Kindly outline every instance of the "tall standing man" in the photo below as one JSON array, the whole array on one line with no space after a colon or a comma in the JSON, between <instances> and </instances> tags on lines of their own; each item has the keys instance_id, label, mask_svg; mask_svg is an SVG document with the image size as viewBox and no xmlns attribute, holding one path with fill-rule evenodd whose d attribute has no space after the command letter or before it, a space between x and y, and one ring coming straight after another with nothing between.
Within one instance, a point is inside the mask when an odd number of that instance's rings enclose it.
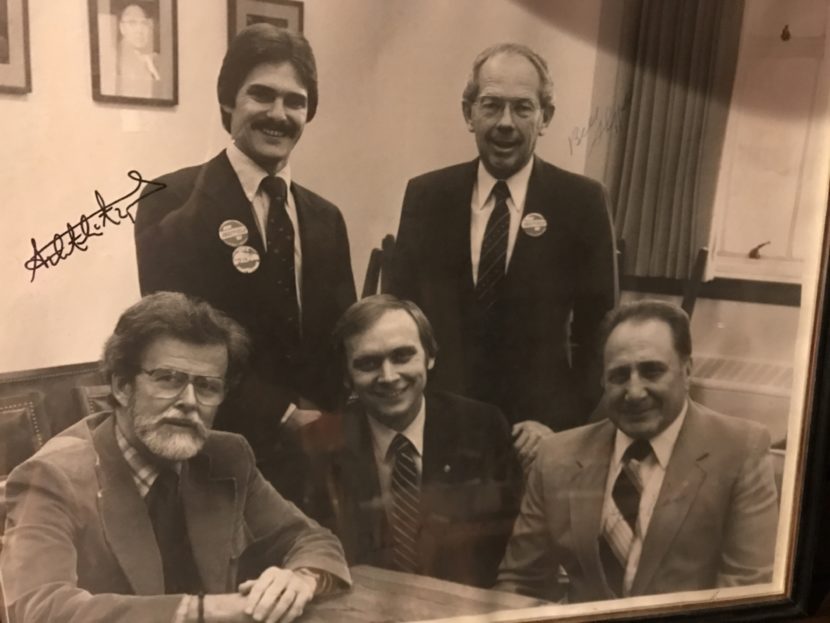
<instances>
[{"instance_id":1,"label":"tall standing man","mask_svg":"<svg viewBox=\"0 0 830 623\"><path fill-rule=\"evenodd\" d=\"M520 455L527 461L547 427L559 431L585 422L599 396L599 371L596 359L597 329L603 316L615 303L617 292L614 243L605 192L599 183L552 166L533 154L537 140L554 117L553 85L545 60L528 47L510 42L486 49L474 61L471 77L463 93L462 109L468 129L475 137L479 159L428 173L410 181L405 193L398 236L398 265L394 289L399 296L415 301L432 321L443 350L433 378L435 385L498 405L512 422Z\"/></svg>"},{"instance_id":2,"label":"tall standing man","mask_svg":"<svg viewBox=\"0 0 830 623\"><path fill-rule=\"evenodd\" d=\"M226 389L239 373L248 353L248 337L238 324L205 303L167 291L146 297L124 312L104 349L104 366L112 391L113 410L87 417L47 442L35 455L16 468L7 479L4 505L7 515L0 568L9 623L50 623L56 621L205 623L262 621L287 623L297 618L314 595L351 582L338 540L279 495L257 471L249 445L238 435L210 431Z\"/></svg>"},{"instance_id":3,"label":"tall standing man","mask_svg":"<svg viewBox=\"0 0 830 623\"><path fill-rule=\"evenodd\" d=\"M303 504L303 457L291 432L318 416L320 408L331 408L337 382L329 373L328 340L337 318L356 299L346 229L340 211L332 204L293 181L289 159L308 121L314 118L318 103L317 70L311 47L302 36L264 23L245 28L230 44L218 78L218 96L223 124L232 139L227 148L207 163L173 172L160 178L167 188L142 200L138 208L135 231L141 293L167 289L201 297L239 321L252 334L253 354L249 373L218 415L218 427L244 434L254 448L262 471L289 498Z\"/></svg>"},{"instance_id":4,"label":"tall standing man","mask_svg":"<svg viewBox=\"0 0 830 623\"><path fill-rule=\"evenodd\" d=\"M644 300L613 310L604 329L604 394L600 405L606 420L560 433L543 442L528 481L520 513L499 572L499 588L551 599L561 598L555 580L561 566L569 576L568 601L574 602L765 583L772 580L778 513L777 491L769 456L769 432L759 424L711 411L688 399L692 344L688 317L680 308L664 302Z\"/></svg>"}]
</instances>

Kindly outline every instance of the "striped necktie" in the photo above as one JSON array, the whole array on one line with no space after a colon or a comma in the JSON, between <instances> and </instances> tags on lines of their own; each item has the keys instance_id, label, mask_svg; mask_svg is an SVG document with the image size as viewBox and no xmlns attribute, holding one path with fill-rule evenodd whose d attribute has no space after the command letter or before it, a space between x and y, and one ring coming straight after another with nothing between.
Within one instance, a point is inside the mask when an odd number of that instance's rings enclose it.
<instances>
[{"instance_id":1,"label":"striped necktie","mask_svg":"<svg viewBox=\"0 0 830 623\"><path fill-rule=\"evenodd\" d=\"M420 507L420 479L415 461L415 448L405 436L397 434L390 446L390 452L395 458L391 481L392 506L391 521L393 552L395 564L398 569L409 572L417 572L419 568L417 543Z\"/></svg>"},{"instance_id":2,"label":"striped necktie","mask_svg":"<svg viewBox=\"0 0 830 623\"><path fill-rule=\"evenodd\" d=\"M475 291L477 299L483 311L489 310L498 299L500 287L505 276L508 238L510 218L507 200L510 196L509 189L504 181L500 180L494 185L491 193L495 199L495 205L486 225L479 261L478 273Z\"/></svg>"},{"instance_id":3,"label":"striped necktie","mask_svg":"<svg viewBox=\"0 0 830 623\"><path fill-rule=\"evenodd\" d=\"M643 487L640 471L641 464L653 452L650 443L646 440L635 440L623 453L622 466L613 486L611 498L614 506L610 513L606 513L606 518L599 541L600 557L608 583L617 596L624 596L624 580L629 553L637 531L637 522Z\"/></svg>"}]
</instances>

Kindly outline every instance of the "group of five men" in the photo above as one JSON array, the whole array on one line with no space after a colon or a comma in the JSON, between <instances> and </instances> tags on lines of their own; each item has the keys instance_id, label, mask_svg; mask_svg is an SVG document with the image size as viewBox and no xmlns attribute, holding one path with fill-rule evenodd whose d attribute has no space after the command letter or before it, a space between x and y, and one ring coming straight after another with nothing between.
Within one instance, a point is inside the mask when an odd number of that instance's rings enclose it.
<instances>
[{"instance_id":1,"label":"group of five men","mask_svg":"<svg viewBox=\"0 0 830 623\"><path fill-rule=\"evenodd\" d=\"M233 141L210 162L160 177L166 188L140 202L135 229L142 299L123 314L105 348L104 363L112 390L112 412L91 416L61 433L9 476L1 570L10 620L293 621L313 596L349 586L348 564L364 563L557 600L581 601L770 581L777 519L777 492L766 456L770 436L758 426L707 411L687 399L692 348L687 316L669 304L647 301L618 308L614 240L602 186L535 157L535 142L554 116L552 84L545 61L526 46L503 43L479 54L463 94L462 112L478 148L478 159L412 179L406 189L391 280L393 293L356 301L345 223L337 207L293 181L289 157L318 104L316 64L305 38L262 23L245 29L231 44L219 74L218 95L223 124Z\"/></svg>"}]
</instances>

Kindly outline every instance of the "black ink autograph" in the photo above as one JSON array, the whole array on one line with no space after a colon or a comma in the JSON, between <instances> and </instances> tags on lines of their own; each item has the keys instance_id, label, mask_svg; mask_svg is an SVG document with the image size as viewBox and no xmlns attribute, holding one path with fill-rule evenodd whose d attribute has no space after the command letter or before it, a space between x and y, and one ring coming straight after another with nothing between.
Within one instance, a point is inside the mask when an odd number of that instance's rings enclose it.
<instances>
[{"instance_id":1,"label":"black ink autograph","mask_svg":"<svg viewBox=\"0 0 830 623\"><path fill-rule=\"evenodd\" d=\"M144 193L143 197L147 197L165 188L164 184L144 179L138 171L132 170L127 173L128 177L136 182L135 188L129 193L107 204L98 191L94 192L99 209L91 214L81 216L78 222L74 224L67 223L64 231L55 234L49 242L40 247L34 238L31 239L33 254L24 264L25 268L31 272L30 282L34 281L37 270L41 268L47 269L55 266L61 261L69 257L76 250L84 252L88 250L88 239L94 237L101 236L107 225L119 225L127 218L134 224L135 220L130 209L137 204L139 199L136 195L141 191L143 183L154 188ZM125 205L119 205L134 197L131 202Z\"/></svg>"},{"instance_id":2,"label":"black ink autograph","mask_svg":"<svg viewBox=\"0 0 830 623\"><path fill-rule=\"evenodd\" d=\"M568 137L570 154L573 155L574 149L578 147L592 135L590 146L594 146L605 133L618 131L623 123L626 114L631 107L633 94L629 92L624 98L621 104L601 111L599 107L595 108L589 118L588 126L575 126Z\"/></svg>"}]
</instances>

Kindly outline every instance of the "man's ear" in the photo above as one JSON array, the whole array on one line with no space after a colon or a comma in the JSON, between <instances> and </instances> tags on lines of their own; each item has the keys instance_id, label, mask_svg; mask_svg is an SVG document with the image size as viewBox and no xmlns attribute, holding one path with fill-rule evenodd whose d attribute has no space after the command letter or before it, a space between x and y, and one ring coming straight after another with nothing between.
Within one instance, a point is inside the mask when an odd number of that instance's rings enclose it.
<instances>
[{"instance_id":1,"label":"man's ear","mask_svg":"<svg viewBox=\"0 0 830 623\"><path fill-rule=\"evenodd\" d=\"M122 377L113 373L111 381L111 391L114 398L121 407L127 407L133 391L133 384Z\"/></svg>"},{"instance_id":2,"label":"man's ear","mask_svg":"<svg viewBox=\"0 0 830 623\"><path fill-rule=\"evenodd\" d=\"M690 382L692 371L692 359L690 356L685 363L684 366L685 379L684 380L685 388L688 394L690 387Z\"/></svg>"},{"instance_id":3,"label":"man's ear","mask_svg":"<svg viewBox=\"0 0 830 623\"><path fill-rule=\"evenodd\" d=\"M475 129L472 123L472 116L471 104L466 101L462 101L462 112L469 132L474 132Z\"/></svg>"},{"instance_id":4,"label":"man's ear","mask_svg":"<svg viewBox=\"0 0 830 623\"><path fill-rule=\"evenodd\" d=\"M436 361L435 357L428 357L427 362L427 368L428 370L432 370L434 366Z\"/></svg>"},{"instance_id":5,"label":"man's ear","mask_svg":"<svg viewBox=\"0 0 830 623\"><path fill-rule=\"evenodd\" d=\"M220 104L220 108L226 113L230 115L233 113L233 107L230 106L226 104Z\"/></svg>"}]
</instances>

